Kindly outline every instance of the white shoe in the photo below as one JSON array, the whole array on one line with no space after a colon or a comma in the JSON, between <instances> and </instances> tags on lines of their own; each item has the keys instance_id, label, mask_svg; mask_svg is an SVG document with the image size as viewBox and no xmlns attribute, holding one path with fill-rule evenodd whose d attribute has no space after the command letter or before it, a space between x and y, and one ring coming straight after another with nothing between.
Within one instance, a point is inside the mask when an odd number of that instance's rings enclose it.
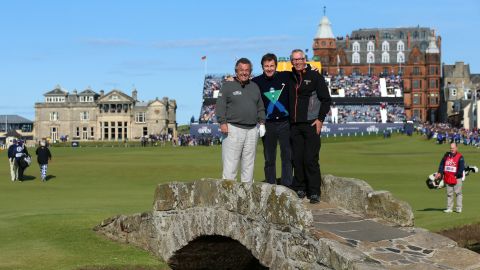
<instances>
[{"instance_id":1,"label":"white shoe","mask_svg":"<svg viewBox=\"0 0 480 270\"><path fill-rule=\"evenodd\" d=\"M446 209L442 212L447 213L452 213L453 212L452 209L447 209L449 208Z\"/></svg>"},{"instance_id":2,"label":"white shoe","mask_svg":"<svg viewBox=\"0 0 480 270\"><path fill-rule=\"evenodd\" d=\"M461 213L462 211L462 209L456 209L455 213L456 212L457 213Z\"/></svg>"}]
</instances>

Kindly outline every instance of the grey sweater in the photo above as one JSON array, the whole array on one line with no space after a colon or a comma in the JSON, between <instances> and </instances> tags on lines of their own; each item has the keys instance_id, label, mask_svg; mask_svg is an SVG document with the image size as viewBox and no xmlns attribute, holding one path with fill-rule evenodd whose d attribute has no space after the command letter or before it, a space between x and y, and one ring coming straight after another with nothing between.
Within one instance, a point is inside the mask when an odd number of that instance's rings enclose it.
<instances>
[{"instance_id":1,"label":"grey sweater","mask_svg":"<svg viewBox=\"0 0 480 270\"><path fill-rule=\"evenodd\" d=\"M260 90L257 85L251 81L243 86L236 80L231 82L225 82L220 90L216 104L216 112L217 119L220 124L228 123L241 128L250 128L255 127L257 123L265 123L265 111L263 102L261 96Z\"/></svg>"}]
</instances>

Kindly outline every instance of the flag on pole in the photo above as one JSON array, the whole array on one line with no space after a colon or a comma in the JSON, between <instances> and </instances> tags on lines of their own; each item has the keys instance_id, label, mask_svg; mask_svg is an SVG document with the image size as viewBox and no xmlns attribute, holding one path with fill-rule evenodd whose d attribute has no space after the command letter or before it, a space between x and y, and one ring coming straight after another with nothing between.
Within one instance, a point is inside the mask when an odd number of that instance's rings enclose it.
<instances>
[{"instance_id":1,"label":"flag on pole","mask_svg":"<svg viewBox=\"0 0 480 270\"><path fill-rule=\"evenodd\" d=\"M201 60L206 60L207 56L203 56L202 55Z\"/></svg>"}]
</instances>

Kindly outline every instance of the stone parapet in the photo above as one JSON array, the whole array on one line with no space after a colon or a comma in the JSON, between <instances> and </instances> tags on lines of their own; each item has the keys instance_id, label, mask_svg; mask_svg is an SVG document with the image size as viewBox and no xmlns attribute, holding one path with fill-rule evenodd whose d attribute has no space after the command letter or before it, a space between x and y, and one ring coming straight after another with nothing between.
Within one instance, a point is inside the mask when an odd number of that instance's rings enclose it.
<instances>
[{"instance_id":1,"label":"stone parapet","mask_svg":"<svg viewBox=\"0 0 480 270\"><path fill-rule=\"evenodd\" d=\"M414 216L411 207L408 203L397 199L388 191L375 191L372 187L362 180L351 178L339 177L331 175L327 175L322 178L321 192L322 196L322 200L335 205L366 216L382 219L400 226L414 226Z\"/></svg>"}]
</instances>

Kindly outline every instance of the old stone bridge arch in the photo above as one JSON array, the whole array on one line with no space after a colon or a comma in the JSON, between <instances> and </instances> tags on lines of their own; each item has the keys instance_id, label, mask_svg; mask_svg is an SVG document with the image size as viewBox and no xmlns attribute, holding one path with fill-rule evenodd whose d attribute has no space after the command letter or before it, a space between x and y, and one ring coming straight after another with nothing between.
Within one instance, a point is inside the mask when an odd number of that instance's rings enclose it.
<instances>
[{"instance_id":1,"label":"old stone bridge arch","mask_svg":"<svg viewBox=\"0 0 480 270\"><path fill-rule=\"evenodd\" d=\"M154 196L153 211L129 216L117 216L104 221L94 229L114 240L132 244L151 252L165 261L174 269L261 269L265 268L278 269L375 269L380 265L361 252L330 239L317 236L311 231L313 220L311 212L304 207L293 191L281 186L265 184L243 184L235 182L210 179L204 179L190 183L171 183L158 185ZM366 191L358 187L356 192L365 193L363 197L367 198ZM324 186L334 188L334 184Z\"/></svg>"}]
</instances>

